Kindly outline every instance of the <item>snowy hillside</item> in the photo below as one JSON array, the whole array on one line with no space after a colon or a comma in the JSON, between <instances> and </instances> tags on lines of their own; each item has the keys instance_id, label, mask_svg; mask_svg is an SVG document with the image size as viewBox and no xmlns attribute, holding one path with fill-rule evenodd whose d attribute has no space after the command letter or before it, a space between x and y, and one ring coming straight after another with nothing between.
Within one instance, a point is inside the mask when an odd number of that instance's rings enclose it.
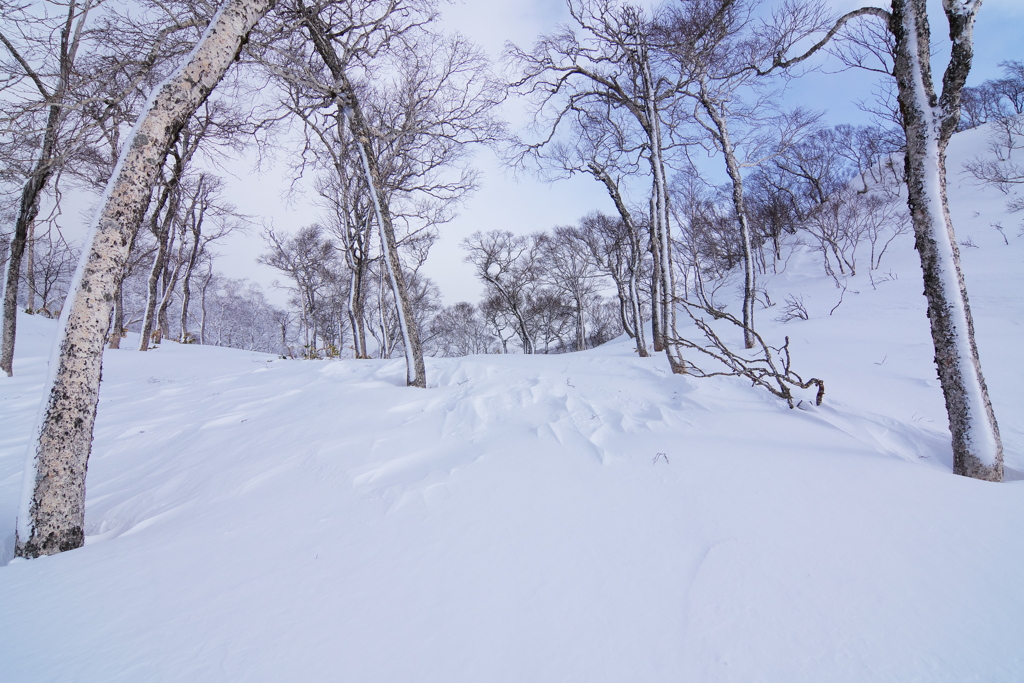
<instances>
[{"instance_id":1,"label":"snowy hillside","mask_svg":"<svg viewBox=\"0 0 1024 683\"><path fill-rule=\"evenodd\" d=\"M739 380L672 376L664 358L638 359L623 339L588 352L556 356L488 356L428 360L429 389L403 388L404 361L295 361L226 349L165 343L156 352L108 351L88 486L86 547L56 556L10 562L23 463L55 322L22 317L15 378L0 380L0 654L4 681L411 681L464 682L617 681L1021 681L1024 675L1024 377L1019 351L1024 312L1022 215L1005 215L1003 196L952 174L952 205L963 254L983 362L1006 448L1007 484L990 484L951 475L949 436L925 318L919 266L908 235L892 245L881 270L852 279L841 297L813 254L796 253L785 272L766 282L773 302L800 293L811 319L778 323L778 306L758 311L761 333L773 343L789 334L796 369L827 381L825 405L795 409ZM982 131L956 136L949 168L984 144Z\"/></svg>"}]
</instances>

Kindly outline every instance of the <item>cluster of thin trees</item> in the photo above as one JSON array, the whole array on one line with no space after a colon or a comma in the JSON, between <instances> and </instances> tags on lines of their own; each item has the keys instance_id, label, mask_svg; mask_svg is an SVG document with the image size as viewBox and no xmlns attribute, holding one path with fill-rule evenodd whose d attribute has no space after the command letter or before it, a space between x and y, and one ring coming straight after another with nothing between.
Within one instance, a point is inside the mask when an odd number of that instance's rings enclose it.
<instances>
[{"instance_id":1,"label":"cluster of thin trees","mask_svg":"<svg viewBox=\"0 0 1024 683\"><path fill-rule=\"evenodd\" d=\"M987 81L977 87L965 88L964 107L965 115L961 127L965 129L985 124L990 124L988 157L974 157L965 164L966 170L979 182L994 186L1008 196L1007 207L1010 211L1024 211L1024 198L1014 191L1024 185L1024 165L1020 160L1024 144L1024 63L1011 61L1000 64L1004 71L1004 78Z\"/></svg>"},{"instance_id":2,"label":"cluster of thin trees","mask_svg":"<svg viewBox=\"0 0 1024 683\"><path fill-rule=\"evenodd\" d=\"M300 339L303 355L340 354L347 343L354 356L404 354L409 386L426 387L425 351L447 354L517 348L527 353L585 348L621 329L636 338L638 353L646 356L645 321L650 320L652 350L665 353L674 373L741 375L793 403L790 387L824 386L791 371L787 346L771 347L756 330L757 276L783 259L783 234L799 234L821 252L825 271L837 278L877 265L903 218L892 197L874 190L879 173L902 177L923 273L937 364L952 430L955 472L984 479L1002 479L1002 446L982 376L945 193L944 149L961 120L961 100L972 59L972 28L980 0L943 3L952 49L941 80L933 77L926 0L891 0L890 10L870 6L833 18L823 2L793 0L768 10L749 0L677 0L650 9L614 0L567 0L571 22L527 48L508 47L507 62L518 74L510 86L497 79L476 46L440 30L432 0L226 0L216 8L201 0L141 0L129 7L106 0L67 0L59 3L4 3L0 35L4 211L12 217L4 296L2 367L10 374L19 301L41 298L35 261L48 218L59 215L63 187L100 191L97 209L69 295L18 524L17 554L30 558L83 544L84 483L98 396L102 351L137 323L141 351L166 338L266 347ZM588 174L607 191L617 215L590 214L577 225L528 236L483 231L465 241L466 255L487 291L483 302L440 309L431 283L417 272L437 232L478 181L467 164L470 147L509 139L495 111L509 92L523 96L535 110L533 133L510 144L511 163L551 177ZM269 307L253 290L214 275L209 244L248 221L217 194L221 183L211 171L220 155L289 125L300 139L283 135L298 176L314 175L327 219L290 237L267 231L265 261L293 281L296 316ZM814 113L780 106L779 78L793 78L815 52L893 76L891 118L899 130L821 128ZM735 270L742 281L736 316L708 284ZM739 327L746 351L730 349L704 314ZM695 158L704 153L718 166L725 185L710 182ZM687 315L706 340L688 339L679 333L678 316ZM966 96L985 117L990 85ZM726 369L703 370L694 359L704 354ZM896 151L903 164L886 163Z\"/></svg>"},{"instance_id":3,"label":"cluster of thin trees","mask_svg":"<svg viewBox=\"0 0 1024 683\"><path fill-rule=\"evenodd\" d=\"M479 353L555 353L592 348L620 335L624 329L620 307L602 294L612 280L593 250L602 248L579 229L567 227L523 237L504 232L476 235L465 242L469 260L487 285L486 299L476 304L465 302L443 307L438 287L420 271L430 240L425 237L417 242L419 258L404 260L407 292L425 356L460 356ZM344 241L316 223L287 238L268 230L264 235L269 250L259 260L284 274L296 315L294 333L286 352L293 357L324 358L334 357L389 358L405 354L398 313L381 254L370 251L366 269L356 287ZM613 221L596 214L585 221ZM490 275L499 266L502 274Z\"/></svg>"}]
</instances>

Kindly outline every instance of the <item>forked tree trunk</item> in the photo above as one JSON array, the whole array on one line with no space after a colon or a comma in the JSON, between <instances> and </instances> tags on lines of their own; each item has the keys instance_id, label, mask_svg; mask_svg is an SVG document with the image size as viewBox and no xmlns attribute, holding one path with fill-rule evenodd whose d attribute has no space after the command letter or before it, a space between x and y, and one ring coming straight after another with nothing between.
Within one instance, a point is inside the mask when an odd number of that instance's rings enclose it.
<instances>
[{"instance_id":1,"label":"forked tree trunk","mask_svg":"<svg viewBox=\"0 0 1024 683\"><path fill-rule=\"evenodd\" d=\"M999 431L981 369L968 299L947 200L945 162L946 146L960 119L960 93L972 63L972 27L981 0L943 0L949 26L953 52L944 75L941 98L935 95L930 65L930 35L925 0L893 0L890 28L895 38L894 70L907 141L905 163L909 206L922 268L937 369L946 404L952 438L955 473L984 480L1001 481L1003 476L1003 454Z\"/></svg>"},{"instance_id":2,"label":"forked tree trunk","mask_svg":"<svg viewBox=\"0 0 1024 683\"><path fill-rule=\"evenodd\" d=\"M101 210L93 223L62 317L62 330L55 342L60 353L51 371L45 406L35 430L36 440L30 444L16 534L16 555L30 558L80 547L84 541L85 482L98 400L104 338L110 319L113 294L127 257L132 234L137 228L153 185L170 147L188 120L215 87L237 55L252 26L271 8L274 0L227 0L221 7L186 62L154 91L108 184Z\"/></svg>"},{"instance_id":3,"label":"forked tree trunk","mask_svg":"<svg viewBox=\"0 0 1024 683\"><path fill-rule=\"evenodd\" d=\"M349 292L348 311L353 332L353 349L356 359L365 359L369 358L366 346L365 325L363 300L364 296L363 290L364 274L361 267L359 271L353 267L350 271L351 275Z\"/></svg>"}]
</instances>

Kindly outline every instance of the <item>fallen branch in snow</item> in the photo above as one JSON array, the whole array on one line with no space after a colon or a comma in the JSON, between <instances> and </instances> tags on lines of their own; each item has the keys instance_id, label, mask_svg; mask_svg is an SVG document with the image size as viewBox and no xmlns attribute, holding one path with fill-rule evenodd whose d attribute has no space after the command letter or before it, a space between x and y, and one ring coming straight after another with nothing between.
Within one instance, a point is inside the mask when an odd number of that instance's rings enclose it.
<instances>
[{"instance_id":1,"label":"fallen branch in snow","mask_svg":"<svg viewBox=\"0 0 1024 683\"><path fill-rule=\"evenodd\" d=\"M719 362L725 369L707 372L691 362L686 362L688 373L700 377L729 376L744 377L750 380L754 386L760 386L774 395L787 401L790 408L795 407L792 387L806 389L817 387L815 405L820 406L823 400L825 389L823 380L813 377L805 381L799 374L792 370L788 335L782 347L772 347L756 332L750 330L755 342L755 348L738 353L729 348L703 316L707 315L716 320L725 320L742 329L746 329L741 321L729 314L722 311L712 310L702 305L681 298L677 302L705 337L706 343L699 343L683 338L672 340L683 348L697 351Z\"/></svg>"}]
</instances>

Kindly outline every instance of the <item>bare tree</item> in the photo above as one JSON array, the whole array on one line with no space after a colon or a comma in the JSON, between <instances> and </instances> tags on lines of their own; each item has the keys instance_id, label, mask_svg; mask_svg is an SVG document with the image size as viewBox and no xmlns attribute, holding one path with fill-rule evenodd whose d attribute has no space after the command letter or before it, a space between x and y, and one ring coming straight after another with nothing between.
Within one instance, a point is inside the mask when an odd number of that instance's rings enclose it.
<instances>
[{"instance_id":1,"label":"bare tree","mask_svg":"<svg viewBox=\"0 0 1024 683\"><path fill-rule=\"evenodd\" d=\"M318 345L318 314L321 308L327 305L322 294L333 277L331 270L336 258L336 250L332 242L323 236L323 228L315 223L300 230L293 238L281 238L271 230L267 230L263 236L270 250L260 258L259 262L279 270L295 283L291 286L300 310L300 323L304 336L305 356L316 357Z\"/></svg>"},{"instance_id":2,"label":"bare tree","mask_svg":"<svg viewBox=\"0 0 1024 683\"><path fill-rule=\"evenodd\" d=\"M588 310L602 284L603 275L598 268L584 234L580 229L569 226L553 228L552 234L541 242L541 248L543 268L541 277L559 293L570 300L574 321L574 349L579 352L587 348L587 338L586 319Z\"/></svg>"},{"instance_id":3,"label":"bare tree","mask_svg":"<svg viewBox=\"0 0 1024 683\"><path fill-rule=\"evenodd\" d=\"M270 8L271 0L227 0L216 14L187 62L155 91L122 156L117 175L111 179L104 204L96 218L82 255L85 261L69 296L71 303L62 315L63 329L56 340L59 352L36 430L37 438L24 477L23 495L16 529L16 555L30 558L80 547L84 541L84 515L85 481L98 399L103 346L110 315L115 282L123 269L131 234L138 228L151 188L167 153L185 123L215 87L237 55L250 29Z\"/></svg>"},{"instance_id":4,"label":"bare tree","mask_svg":"<svg viewBox=\"0 0 1024 683\"><path fill-rule=\"evenodd\" d=\"M651 247L654 263L652 285L652 320L655 350L665 350L674 372L685 372L686 367L674 344L666 344L666 339L675 339L675 310L672 301L675 295L666 153L668 141L664 128L683 85L679 73L666 71L663 52L657 42L657 17L638 7L611 0L570 0L568 6L575 25L541 38L530 53L512 46L508 55L519 64L524 75L513 85L537 99L538 121L545 129L540 141L525 146L524 155L537 154L555 138L563 121L571 121L570 113L593 106L605 105L627 112L640 136L652 180L650 201Z\"/></svg>"},{"instance_id":5,"label":"bare tree","mask_svg":"<svg viewBox=\"0 0 1024 683\"><path fill-rule=\"evenodd\" d=\"M622 326L635 341L638 355L648 357L642 314L640 284L644 276L644 252L651 249L645 228L637 218L644 214L631 208L624 197L623 186L626 177L637 173L640 163L638 156L643 146L634 147L616 109L607 107L576 110L570 140L553 142L547 151L539 150L536 157L543 164L548 164L567 177L580 172L590 175L604 186L619 215L618 222L598 214L580 221L596 265L612 278L616 285L620 303Z\"/></svg>"},{"instance_id":6,"label":"bare tree","mask_svg":"<svg viewBox=\"0 0 1024 683\"><path fill-rule=\"evenodd\" d=\"M78 249L69 244L58 230L52 230L39 238L39 244L46 248L37 249L33 265L35 275L32 281L33 292L39 297L39 305L36 312L49 317L56 317L60 314L79 256Z\"/></svg>"},{"instance_id":7,"label":"bare tree","mask_svg":"<svg viewBox=\"0 0 1024 683\"><path fill-rule=\"evenodd\" d=\"M486 324L478 308L467 302L460 302L444 308L435 315L430 324L431 336L430 346L436 355L446 357L459 357L474 354L485 354L493 351L496 339L486 328Z\"/></svg>"},{"instance_id":8,"label":"bare tree","mask_svg":"<svg viewBox=\"0 0 1024 683\"><path fill-rule=\"evenodd\" d=\"M183 225L183 246L185 233L191 234L191 242L181 281L181 302L179 332L179 342L188 343L194 340L194 335L188 331L189 309L192 293L192 278L209 245L241 227L239 223L240 217L233 206L222 201L221 195L224 183L219 177L204 173L199 176L195 183L192 200Z\"/></svg>"},{"instance_id":9,"label":"bare tree","mask_svg":"<svg viewBox=\"0 0 1024 683\"><path fill-rule=\"evenodd\" d=\"M6 12L13 21L12 26L33 26L47 32L57 29L59 37L56 46L41 44L37 36L23 34L25 44L20 50L5 33L0 32L0 39L23 79L34 85L47 112L46 120L36 158L23 186L14 234L11 241L4 292L4 310L3 343L0 352L0 367L11 377L16 329L16 313L22 258L28 245L32 243L34 227L43 192L58 168L60 156L57 147L63 121L67 114L67 96L71 88L75 62L87 20L98 1L88 0L81 3L71 0L66 5L63 17L36 19L23 7L11 7ZM41 64L34 65L29 62L33 55L26 52L26 48L42 48ZM32 270L30 251L30 279Z\"/></svg>"},{"instance_id":10,"label":"bare tree","mask_svg":"<svg viewBox=\"0 0 1024 683\"><path fill-rule=\"evenodd\" d=\"M475 275L489 287L488 306L493 313L490 318L499 337L504 326L497 315L497 311L503 311L513 322L512 327L519 338L523 353L531 354L537 351L531 315L532 300L540 286L541 266L541 245L537 236L518 236L506 231L492 231L485 234L478 232L463 241L462 246L468 252L464 260L474 266Z\"/></svg>"},{"instance_id":11,"label":"bare tree","mask_svg":"<svg viewBox=\"0 0 1024 683\"><path fill-rule=\"evenodd\" d=\"M644 332L644 318L638 282L643 276L643 255L645 250L641 241L641 232L633 221L632 212L626 211L629 222L622 218L616 219L597 212L589 214L581 219L580 228L596 267L605 273L615 283L619 306L619 316L622 328L631 337L635 339L637 352L640 357L648 357Z\"/></svg>"},{"instance_id":12,"label":"bare tree","mask_svg":"<svg viewBox=\"0 0 1024 683\"><path fill-rule=\"evenodd\" d=\"M20 147L24 177L5 287L3 344L0 353L0 367L10 375L16 332L16 315L22 256L28 260L29 309L34 308L34 230L44 193L52 186L58 206L60 196L54 181L66 173L88 179L90 174L83 170L94 151L94 138L106 136L117 148L116 132L125 111L131 110L139 94L139 88L158 62L167 56L169 38L182 30L197 26L195 20L174 18L169 22L147 25L145 30L125 33L126 18L110 12L98 16L102 0L69 0L53 3L6 4L0 11L15 33L0 32L0 38L14 77L4 82L5 114L14 125L4 126L7 132L18 130L14 147ZM83 168L68 167L71 160ZM49 7L58 8L51 16Z\"/></svg>"},{"instance_id":13,"label":"bare tree","mask_svg":"<svg viewBox=\"0 0 1024 683\"><path fill-rule=\"evenodd\" d=\"M910 213L922 268L936 363L950 423L955 474L1001 482L1003 474L1003 451L1000 435L980 365L964 278L960 266L959 251L949 212L946 185L945 150L960 121L961 94L973 60L973 27L981 0L943 0L943 10L949 30L950 56L942 75L940 92L936 92L931 61L932 47L926 0L892 0L890 11L872 7L858 9L841 17L823 39L801 56L788 59L780 53L771 64L786 67L794 65L822 47L854 17L867 16L879 20L886 33L881 38L886 51L892 55L891 72L895 78L900 121L906 137L905 168ZM840 54L856 66L859 51Z\"/></svg>"},{"instance_id":14,"label":"bare tree","mask_svg":"<svg viewBox=\"0 0 1024 683\"><path fill-rule=\"evenodd\" d=\"M497 103L496 91L485 73L485 60L462 38L441 38L425 29L434 18L431 5L410 0L343 3L329 1L306 4L298 0L283 11L302 27L312 47L311 52L301 45L277 50L286 59L273 67L281 78L290 79L288 63L297 63L297 73L310 76L301 84L320 105L334 106L339 130L344 123L355 149L381 243L383 261L397 309L399 327L407 361L407 384L426 387L422 348L401 258L396 227L395 193L414 188L437 200L464 194L472 185L472 176L463 175L463 180L439 182L439 175L465 155L465 143L488 138L496 128L488 113ZM377 98L366 83L370 69L396 72L398 88L387 98L383 92Z\"/></svg>"},{"instance_id":15,"label":"bare tree","mask_svg":"<svg viewBox=\"0 0 1024 683\"><path fill-rule=\"evenodd\" d=\"M974 328L946 195L945 150L960 117L960 95L973 59L973 26L981 0L944 0L943 7L949 28L951 55L942 78L942 93L935 92L931 70L931 36L925 0L893 0L891 13L882 13L895 39L894 73L907 143L906 166L909 205L924 276L925 289L937 364L953 435L954 472L975 478L1002 481L1003 459L1001 439L983 375L974 336Z\"/></svg>"}]
</instances>

